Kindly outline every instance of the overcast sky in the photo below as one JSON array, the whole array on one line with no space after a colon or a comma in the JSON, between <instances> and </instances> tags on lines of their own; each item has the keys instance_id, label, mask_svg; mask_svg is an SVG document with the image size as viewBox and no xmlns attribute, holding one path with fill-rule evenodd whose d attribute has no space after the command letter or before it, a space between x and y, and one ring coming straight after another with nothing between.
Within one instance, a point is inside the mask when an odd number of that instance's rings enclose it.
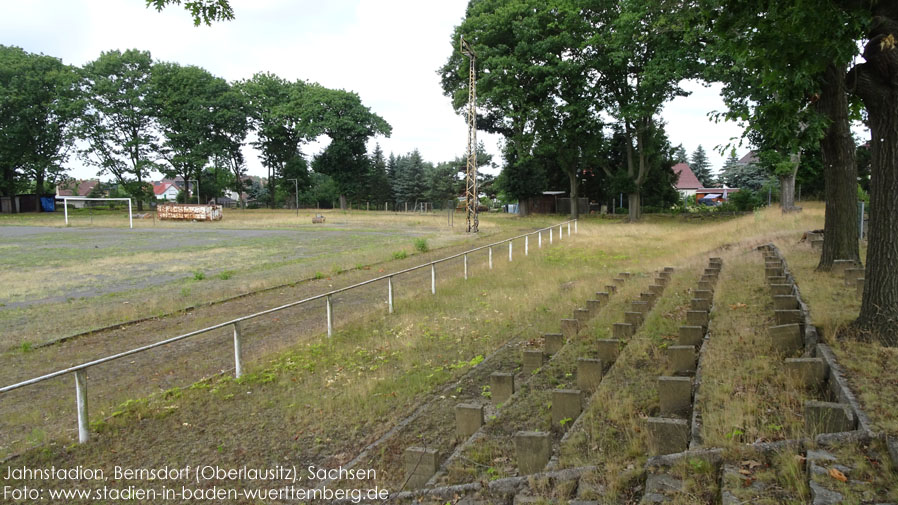
<instances>
[{"instance_id":1,"label":"overcast sky","mask_svg":"<svg viewBox=\"0 0 898 505\"><path fill-rule=\"evenodd\" d=\"M200 66L230 81L247 78L260 71L272 72L288 80L304 79L330 87L355 91L372 111L384 117L394 128L391 138L376 138L386 153L404 154L418 147L426 161L445 161L465 153L466 125L441 92L437 70L452 52L452 29L462 20L467 0L231 0L236 20L195 28L186 10L176 5L160 13L145 8L145 0L0 0L0 43L61 58L66 63L79 66L98 57L105 50L133 48L150 51L154 59ZM714 150L742 133L735 124L711 124L706 114L723 108L717 88L705 88L694 83L688 86L694 95L674 100L663 112L672 145L682 144L690 155L700 143L708 153L714 170L721 168L724 158ZM265 173L255 153L246 153L250 174L261 175ZM75 178L95 177L95 171L71 160ZM497 137L480 133L490 150L498 160ZM305 154L315 154L318 146L308 146ZM740 156L749 150L744 146L736 151Z\"/></svg>"}]
</instances>

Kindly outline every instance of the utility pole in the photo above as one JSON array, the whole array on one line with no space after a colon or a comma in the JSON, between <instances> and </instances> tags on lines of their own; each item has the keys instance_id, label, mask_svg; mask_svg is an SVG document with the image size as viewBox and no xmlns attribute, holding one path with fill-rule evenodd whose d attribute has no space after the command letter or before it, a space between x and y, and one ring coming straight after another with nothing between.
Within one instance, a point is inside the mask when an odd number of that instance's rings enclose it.
<instances>
[{"instance_id":1,"label":"utility pole","mask_svg":"<svg viewBox=\"0 0 898 505\"><path fill-rule=\"evenodd\" d=\"M467 113L468 130L467 145L466 180L466 231L475 233L479 231L477 178L476 145L476 87L475 64L475 53L462 36L460 42L460 51L469 57L469 93Z\"/></svg>"}]
</instances>

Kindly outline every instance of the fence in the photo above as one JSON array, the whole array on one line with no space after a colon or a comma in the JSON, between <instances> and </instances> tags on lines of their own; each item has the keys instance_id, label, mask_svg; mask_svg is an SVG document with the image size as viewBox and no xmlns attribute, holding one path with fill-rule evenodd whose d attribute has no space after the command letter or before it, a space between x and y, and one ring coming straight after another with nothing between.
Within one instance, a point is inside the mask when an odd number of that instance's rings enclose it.
<instances>
[{"instance_id":1,"label":"fence","mask_svg":"<svg viewBox=\"0 0 898 505\"><path fill-rule=\"evenodd\" d=\"M493 248L508 243L508 260L513 261L513 241L524 238L524 254L529 255L529 236L537 236L537 247L542 248L543 232L548 232L549 245L554 241L554 228L558 229L558 241L563 239L565 225L569 234L578 232L578 220L569 220L558 224L489 244L416 266L374 278L365 281L238 318L105 357L0 388L1 394L71 373L75 377L78 432L79 443L83 443L89 440L86 372L88 368L149 350L222 328L232 327L235 365L235 375L238 379L243 373L241 349L241 323L262 316L325 298L326 305L327 337L333 336L333 308L331 300L332 296L347 291L381 281L387 281L387 298L389 314L394 312L393 286L393 277L428 267L431 271L431 293L436 295L436 265L445 262L462 257L464 266L464 279L468 280L468 255L487 248L489 269L493 268Z\"/></svg>"}]
</instances>

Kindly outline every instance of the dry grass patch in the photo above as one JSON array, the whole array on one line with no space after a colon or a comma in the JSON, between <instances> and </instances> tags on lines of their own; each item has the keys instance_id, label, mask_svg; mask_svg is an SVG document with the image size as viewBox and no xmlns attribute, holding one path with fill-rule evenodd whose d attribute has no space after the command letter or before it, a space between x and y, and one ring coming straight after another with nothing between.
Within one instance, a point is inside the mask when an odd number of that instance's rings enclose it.
<instances>
[{"instance_id":1,"label":"dry grass patch","mask_svg":"<svg viewBox=\"0 0 898 505\"><path fill-rule=\"evenodd\" d=\"M710 339L703 359L700 409L703 416L702 436L704 445L710 447L735 447L756 442L800 438L804 436L803 411L804 401L814 398L811 393L803 391L795 379L784 371L783 358L799 356L799 350L793 355L781 355L773 347L766 328L775 325L772 297L765 280L763 257L758 251L742 249L724 257L724 266L716 289Z\"/></svg>"}]
</instances>

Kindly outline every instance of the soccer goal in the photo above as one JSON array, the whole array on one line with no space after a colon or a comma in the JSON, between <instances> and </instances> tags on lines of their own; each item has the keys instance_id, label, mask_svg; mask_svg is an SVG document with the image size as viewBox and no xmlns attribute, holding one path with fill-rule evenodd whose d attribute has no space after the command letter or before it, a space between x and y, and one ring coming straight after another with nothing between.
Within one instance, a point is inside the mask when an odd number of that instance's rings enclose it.
<instances>
[{"instance_id":1,"label":"soccer goal","mask_svg":"<svg viewBox=\"0 0 898 505\"><path fill-rule=\"evenodd\" d=\"M128 205L129 228L133 229L133 221L132 204L130 198L101 198L79 197L62 196L56 198L63 200L65 219L66 227L69 223L68 202L73 201L83 201L87 202L104 201L126 201Z\"/></svg>"}]
</instances>

